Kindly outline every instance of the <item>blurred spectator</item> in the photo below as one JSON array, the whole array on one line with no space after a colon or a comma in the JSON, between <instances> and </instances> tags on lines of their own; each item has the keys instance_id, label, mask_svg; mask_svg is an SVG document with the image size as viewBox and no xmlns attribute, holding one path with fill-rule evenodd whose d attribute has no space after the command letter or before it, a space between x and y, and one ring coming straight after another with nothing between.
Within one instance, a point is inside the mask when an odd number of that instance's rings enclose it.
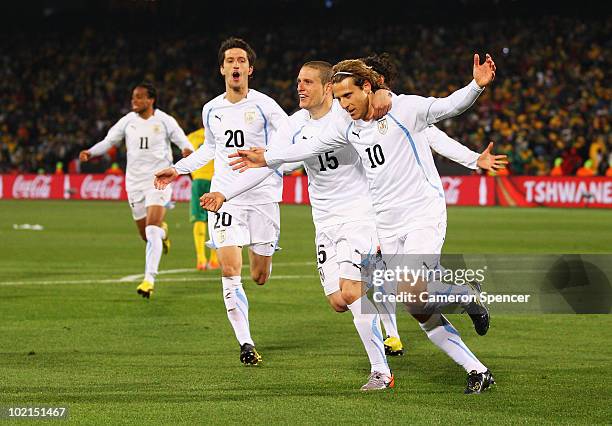
<instances>
[{"instance_id":1,"label":"blurred spectator","mask_svg":"<svg viewBox=\"0 0 612 426\"><path fill-rule=\"evenodd\" d=\"M585 161L583 166L578 169L576 173L576 176L582 177L586 177L595 176L596 174L595 170L593 168L592 159L591 161L590 159Z\"/></svg>"},{"instance_id":2,"label":"blurred spectator","mask_svg":"<svg viewBox=\"0 0 612 426\"><path fill-rule=\"evenodd\" d=\"M571 147L563 152L562 157L563 161L561 165L563 171L563 175L573 175L577 169L581 161L581 157L579 156L575 147Z\"/></svg>"},{"instance_id":3,"label":"blurred spectator","mask_svg":"<svg viewBox=\"0 0 612 426\"><path fill-rule=\"evenodd\" d=\"M550 172L550 176L562 176L564 175L562 166L563 160L562 158L558 157L554 159L554 166Z\"/></svg>"},{"instance_id":4,"label":"blurred spectator","mask_svg":"<svg viewBox=\"0 0 612 426\"><path fill-rule=\"evenodd\" d=\"M490 140L496 142L496 151L508 154L512 174L548 175L555 158L562 158L563 175L573 175L584 160L591 159L594 169L602 174L609 169L612 138L610 119L612 88L610 82L612 17L576 18L535 16L476 22L455 21L411 24L409 32L404 24L371 25L366 41L358 29L329 24L313 26L308 18L276 27L273 32L265 30L266 26L253 25L248 28L232 28L232 33L245 37L255 48L259 57L251 86L271 96L291 114L295 108L294 76L304 60L323 59L331 62L350 57L365 57L380 49L389 52L401 66L394 85L399 93L412 93L424 96L445 96L468 82L471 74L471 55L475 52L492 54L498 69L497 78L470 110L459 117L439 123L450 136L480 152ZM228 35L226 30L214 36L167 23L156 30L100 26L57 33L49 29L4 35L0 42L0 172L33 172L39 169L53 174L57 161L68 165L81 150L104 137L106 129L130 109L127 95L134 84L144 79L154 80L159 88L161 108L178 119L182 129L201 128L201 108L213 95L224 91L215 56L219 42ZM125 166L124 147L110 154L108 158L81 171L104 171L112 161Z\"/></svg>"},{"instance_id":5,"label":"blurred spectator","mask_svg":"<svg viewBox=\"0 0 612 426\"><path fill-rule=\"evenodd\" d=\"M105 170L105 174L122 175L124 174L123 170L120 168L118 163L114 162L113 162L109 168Z\"/></svg>"}]
</instances>

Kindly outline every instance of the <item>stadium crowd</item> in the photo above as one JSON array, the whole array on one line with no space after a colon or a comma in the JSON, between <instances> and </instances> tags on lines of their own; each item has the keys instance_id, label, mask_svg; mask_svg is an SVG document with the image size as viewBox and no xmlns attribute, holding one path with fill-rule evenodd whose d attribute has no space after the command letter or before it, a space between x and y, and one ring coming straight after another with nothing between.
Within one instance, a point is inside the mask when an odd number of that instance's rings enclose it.
<instances>
[{"instance_id":1,"label":"stadium crowd","mask_svg":"<svg viewBox=\"0 0 612 426\"><path fill-rule=\"evenodd\" d=\"M64 171L73 171L79 151L103 138L107 129L128 111L131 88L143 79L152 80L158 88L160 108L177 118L185 131L190 132L201 127L201 105L224 90L216 61L216 51L219 41L230 35L238 35L249 41L258 53L252 87L273 97L289 113L296 110L295 78L302 62L319 58L332 62L349 57L361 57L384 50L396 58L400 71L393 91L428 96L444 96L470 81L472 53L491 53L498 67L497 79L471 110L462 116L442 123L441 128L473 149L481 151L490 140L496 142L496 151L509 155L511 174L544 175L554 174L573 175L586 165L595 175L612 175L612 137L609 113L612 99L612 87L610 83L612 18L593 18L587 22L572 18L540 17L499 21L492 27L490 22L470 25L382 25L370 30L365 41L362 30L296 22L290 26L280 26L273 32L263 32L255 26L209 36L201 32L168 29L144 32L123 32L95 27L62 32L42 31L35 34L12 33L0 40L0 173L31 172L55 172L61 162ZM90 166L104 170L113 162L125 162L123 150L119 149L101 164Z\"/></svg>"}]
</instances>

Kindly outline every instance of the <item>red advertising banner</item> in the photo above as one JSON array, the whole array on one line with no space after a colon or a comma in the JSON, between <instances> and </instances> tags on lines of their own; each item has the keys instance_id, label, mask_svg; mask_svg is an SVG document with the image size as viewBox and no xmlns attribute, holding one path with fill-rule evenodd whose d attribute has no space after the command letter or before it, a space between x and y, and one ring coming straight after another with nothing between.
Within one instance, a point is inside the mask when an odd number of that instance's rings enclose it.
<instances>
[{"instance_id":1,"label":"red advertising banner","mask_svg":"<svg viewBox=\"0 0 612 426\"><path fill-rule=\"evenodd\" d=\"M579 207L612 208L612 178L606 177L581 178L577 177L535 177L523 176L495 177L471 175L441 177L447 205L472 206L490 206L494 205L528 207L542 206L557 207ZM85 174L61 175L27 175L0 175L0 198L9 199L68 199L91 200L127 200L123 175ZM304 176L284 176L283 202L290 204L309 204L308 187L308 178ZM189 176L181 176L173 183L173 200L178 201L189 201L191 196L191 181Z\"/></svg>"},{"instance_id":2,"label":"red advertising banner","mask_svg":"<svg viewBox=\"0 0 612 426\"><path fill-rule=\"evenodd\" d=\"M449 177L441 177L447 205L478 206L490 206L495 204L494 178L486 176L451 176Z\"/></svg>"},{"instance_id":3,"label":"red advertising banner","mask_svg":"<svg viewBox=\"0 0 612 426\"><path fill-rule=\"evenodd\" d=\"M283 189L282 202L289 204L309 204L308 185L308 180L307 176L285 176L283 179Z\"/></svg>"},{"instance_id":4,"label":"red advertising banner","mask_svg":"<svg viewBox=\"0 0 612 426\"><path fill-rule=\"evenodd\" d=\"M511 177L496 177L496 186L497 204L503 206L510 206L533 207L537 206L558 207L579 207L612 208L612 177L592 177L588 178L574 177L544 177L515 176Z\"/></svg>"}]
</instances>

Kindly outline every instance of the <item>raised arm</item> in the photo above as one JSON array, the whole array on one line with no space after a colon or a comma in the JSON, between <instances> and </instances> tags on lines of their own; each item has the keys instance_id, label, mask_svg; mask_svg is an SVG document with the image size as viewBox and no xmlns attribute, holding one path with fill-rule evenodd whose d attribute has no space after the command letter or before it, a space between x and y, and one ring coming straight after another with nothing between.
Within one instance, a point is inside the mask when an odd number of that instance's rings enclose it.
<instances>
[{"instance_id":1,"label":"raised arm","mask_svg":"<svg viewBox=\"0 0 612 426\"><path fill-rule=\"evenodd\" d=\"M421 107L418 113L423 121L428 125L433 124L439 121L459 115L470 108L484 89L495 77L496 67L490 55L488 53L484 63L480 65L480 59L478 54L474 54L473 75L474 79L466 86L454 92L450 95L444 98L427 98L425 102L420 103Z\"/></svg>"}]
</instances>

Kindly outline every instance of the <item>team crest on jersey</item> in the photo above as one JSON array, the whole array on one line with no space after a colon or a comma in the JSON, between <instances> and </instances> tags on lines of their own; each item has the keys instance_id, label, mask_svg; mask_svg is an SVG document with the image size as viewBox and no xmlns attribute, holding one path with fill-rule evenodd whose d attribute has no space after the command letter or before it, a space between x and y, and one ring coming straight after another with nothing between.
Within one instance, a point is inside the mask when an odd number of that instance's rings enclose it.
<instances>
[{"instance_id":1,"label":"team crest on jersey","mask_svg":"<svg viewBox=\"0 0 612 426\"><path fill-rule=\"evenodd\" d=\"M256 117L256 112L252 110L253 111L246 111L244 116L245 122L246 124L250 124L253 123Z\"/></svg>"},{"instance_id":2,"label":"team crest on jersey","mask_svg":"<svg viewBox=\"0 0 612 426\"><path fill-rule=\"evenodd\" d=\"M384 119L379 120L377 124L379 133L384 134L382 135L386 134L386 133L388 129L388 123L386 118L382 118Z\"/></svg>"},{"instance_id":3,"label":"team crest on jersey","mask_svg":"<svg viewBox=\"0 0 612 426\"><path fill-rule=\"evenodd\" d=\"M217 240L220 242L218 243L222 243L225 241L226 237L226 230L222 229L218 230L217 231Z\"/></svg>"},{"instance_id":4,"label":"team crest on jersey","mask_svg":"<svg viewBox=\"0 0 612 426\"><path fill-rule=\"evenodd\" d=\"M161 126L156 124L156 125L153 126L153 132L156 133L156 134L161 132Z\"/></svg>"}]
</instances>

